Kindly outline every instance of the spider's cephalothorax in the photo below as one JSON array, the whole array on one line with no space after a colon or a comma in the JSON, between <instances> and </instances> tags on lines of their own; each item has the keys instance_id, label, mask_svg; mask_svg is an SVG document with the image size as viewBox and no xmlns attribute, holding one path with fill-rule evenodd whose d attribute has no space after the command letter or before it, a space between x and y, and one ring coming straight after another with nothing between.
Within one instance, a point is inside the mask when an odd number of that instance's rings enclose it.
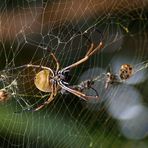
<instances>
[{"instance_id":1,"label":"spider's cephalothorax","mask_svg":"<svg viewBox=\"0 0 148 148\"><path fill-rule=\"evenodd\" d=\"M66 70L68 71L64 71L64 73L60 74L62 78L65 83L65 84L69 84L70 81L72 77L70 73L70 70Z\"/></svg>"},{"instance_id":2,"label":"spider's cephalothorax","mask_svg":"<svg viewBox=\"0 0 148 148\"><path fill-rule=\"evenodd\" d=\"M66 83L68 86L70 79L71 81L71 75L69 74L70 72L70 70L65 70L67 71L61 71L63 72L60 71L58 72L57 77L58 79L63 81L65 85Z\"/></svg>"},{"instance_id":3,"label":"spider's cephalothorax","mask_svg":"<svg viewBox=\"0 0 148 148\"><path fill-rule=\"evenodd\" d=\"M27 67L39 68L43 69L35 75L34 83L37 89L38 88L40 91L45 92L49 92L50 94L50 95L49 99L42 104L33 111L36 111L40 109L51 102L54 99L58 92L60 92L61 89L73 94L84 100L87 100L93 98L98 98L98 96L88 96L81 92L69 86L68 79L69 79L68 76L70 70L75 67L86 61L97 51L102 48L103 44L101 41L98 46L94 47L94 44L92 43L88 51L83 58L76 62L60 70L60 65L57 59L53 53L51 55L56 63L56 69L55 71L48 67L43 66L39 65L36 65L28 64Z\"/></svg>"},{"instance_id":4,"label":"spider's cephalothorax","mask_svg":"<svg viewBox=\"0 0 148 148\"><path fill-rule=\"evenodd\" d=\"M131 77L133 73L133 69L131 65L129 64L125 64L121 65L119 72L119 76L122 80L126 80L130 78Z\"/></svg>"}]
</instances>

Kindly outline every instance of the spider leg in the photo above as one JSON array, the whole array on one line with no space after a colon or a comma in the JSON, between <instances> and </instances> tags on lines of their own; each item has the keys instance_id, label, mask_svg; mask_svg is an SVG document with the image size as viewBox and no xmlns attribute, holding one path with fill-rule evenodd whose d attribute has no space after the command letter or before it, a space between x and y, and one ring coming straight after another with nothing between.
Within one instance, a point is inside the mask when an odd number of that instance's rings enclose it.
<instances>
[{"instance_id":1,"label":"spider leg","mask_svg":"<svg viewBox=\"0 0 148 148\"><path fill-rule=\"evenodd\" d=\"M87 101L90 99L95 99L93 98L97 99L100 97L98 96L88 96L81 92L68 87L64 85L62 81L59 81L58 84L61 88L71 93L84 100Z\"/></svg>"},{"instance_id":2,"label":"spider leg","mask_svg":"<svg viewBox=\"0 0 148 148\"><path fill-rule=\"evenodd\" d=\"M41 109L45 106L49 104L55 97L57 93L57 88L55 84L53 84L52 87L52 91L50 96L47 101L46 101L42 104L33 110L33 111L37 111Z\"/></svg>"},{"instance_id":3,"label":"spider leg","mask_svg":"<svg viewBox=\"0 0 148 148\"><path fill-rule=\"evenodd\" d=\"M103 46L103 42L101 41L98 46L94 49L87 55L86 56L90 57L92 55L98 50L102 48Z\"/></svg>"},{"instance_id":4,"label":"spider leg","mask_svg":"<svg viewBox=\"0 0 148 148\"><path fill-rule=\"evenodd\" d=\"M92 87L89 88L91 89L95 92L98 97L99 95L96 89Z\"/></svg>"},{"instance_id":5,"label":"spider leg","mask_svg":"<svg viewBox=\"0 0 148 148\"><path fill-rule=\"evenodd\" d=\"M77 66L84 62L88 60L90 56L94 54L97 50L101 49L103 45L102 40L96 48L92 48L94 47L94 44L92 43L90 48L88 52L86 53L85 57L78 61L66 67L61 70L61 73L64 71Z\"/></svg>"},{"instance_id":6,"label":"spider leg","mask_svg":"<svg viewBox=\"0 0 148 148\"><path fill-rule=\"evenodd\" d=\"M85 56L89 55L92 50L93 50L94 44L92 42L91 46Z\"/></svg>"},{"instance_id":7,"label":"spider leg","mask_svg":"<svg viewBox=\"0 0 148 148\"><path fill-rule=\"evenodd\" d=\"M53 75L54 75L53 70L51 68L44 66L39 65L27 64L26 67L39 68L46 70L49 70L52 74Z\"/></svg>"},{"instance_id":8,"label":"spider leg","mask_svg":"<svg viewBox=\"0 0 148 148\"><path fill-rule=\"evenodd\" d=\"M46 69L50 71L52 71L51 68L45 66L39 65L28 64L20 67L30 67L37 68ZM56 63L56 73L59 69L60 67L60 65L57 59L53 53L51 53L51 55L55 61ZM15 69L14 67L13 69Z\"/></svg>"},{"instance_id":9,"label":"spider leg","mask_svg":"<svg viewBox=\"0 0 148 148\"><path fill-rule=\"evenodd\" d=\"M60 65L57 59L53 53L51 53L51 55L55 61L56 63L56 73L59 71Z\"/></svg>"}]
</instances>

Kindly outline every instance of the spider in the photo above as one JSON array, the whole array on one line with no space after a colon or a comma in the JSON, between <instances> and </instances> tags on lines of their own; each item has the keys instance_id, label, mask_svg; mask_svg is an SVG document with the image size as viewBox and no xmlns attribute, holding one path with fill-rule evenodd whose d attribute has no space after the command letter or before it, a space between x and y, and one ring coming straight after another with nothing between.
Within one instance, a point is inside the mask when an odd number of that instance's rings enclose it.
<instances>
[{"instance_id":1,"label":"spider","mask_svg":"<svg viewBox=\"0 0 148 148\"><path fill-rule=\"evenodd\" d=\"M34 83L37 89L38 89L43 92L49 92L50 94L49 98L42 104L37 107L38 108L33 109L33 111L37 111L39 110L50 103L55 97L60 90L62 89L73 94L82 99L86 101L87 100L93 98L100 98L97 96L88 96L83 93L68 86L68 84L66 81L66 74L73 68L83 63L89 59L96 51L100 50L103 46L103 44L101 40L99 44L100 45L96 46L95 48L93 43L91 43L91 45L88 51L83 58L76 62L60 70L60 65L57 59L53 53L51 53L52 58L53 58L56 63L56 69L55 71L50 68L45 66L28 64L27 67L39 68L43 69L41 71L36 74L34 79Z\"/></svg>"}]
</instances>

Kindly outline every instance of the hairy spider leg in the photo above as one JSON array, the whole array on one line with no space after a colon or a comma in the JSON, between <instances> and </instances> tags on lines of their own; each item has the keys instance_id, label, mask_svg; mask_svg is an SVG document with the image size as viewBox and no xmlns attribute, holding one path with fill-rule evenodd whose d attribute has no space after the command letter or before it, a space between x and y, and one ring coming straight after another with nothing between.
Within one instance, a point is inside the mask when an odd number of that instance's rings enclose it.
<instances>
[{"instance_id":1,"label":"hairy spider leg","mask_svg":"<svg viewBox=\"0 0 148 148\"><path fill-rule=\"evenodd\" d=\"M33 111L37 111L41 109L47 105L52 101L53 101L55 97L57 94L57 85L54 83L52 83L51 90L52 88L51 94L47 101L46 101L42 104L33 110Z\"/></svg>"},{"instance_id":2,"label":"hairy spider leg","mask_svg":"<svg viewBox=\"0 0 148 148\"><path fill-rule=\"evenodd\" d=\"M51 55L55 61L56 63L56 75L58 73L60 66L60 65L57 59L53 53L51 53Z\"/></svg>"},{"instance_id":3,"label":"hairy spider leg","mask_svg":"<svg viewBox=\"0 0 148 148\"><path fill-rule=\"evenodd\" d=\"M58 81L59 86L62 86L60 87L67 91L73 94L86 101L88 101L90 99L99 98L99 96L88 96L81 92L70 88L66 86L61 82L63 81Z\"/></svg>"},{"instance_id":4,"label":"hairy spider leg","mask_svg":"<svg viewBox=\"0 0 148 148\"><path fill-rule=\"evenodd\" d=\"M97 50L101 49L103 45L102 40L96 48L94 48L94 44L92 43L90 48L89 49L89 50L84 57L85 58L83 58L80 60L66 67L61 70L61 73L66 70L77 66L81 64L82 63L83 63L88 60L90 56L94 54Z\"/></svg>"}]
</instances>

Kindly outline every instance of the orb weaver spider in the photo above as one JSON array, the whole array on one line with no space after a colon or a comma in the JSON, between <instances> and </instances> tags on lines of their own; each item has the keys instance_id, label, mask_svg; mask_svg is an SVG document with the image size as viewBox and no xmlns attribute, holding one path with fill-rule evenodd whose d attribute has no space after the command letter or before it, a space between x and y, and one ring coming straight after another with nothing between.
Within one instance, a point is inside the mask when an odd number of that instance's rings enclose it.
<instances>
[{"instance_id":1,"label":"orb weaver spider","mask_svg":"<svg viewBox=\"0 0 148 148\"><path fill-rule=\"evenodd\" d=\"M58 92L62 89L77 96L78 97L86 101L87 100L93 98L99 98L99 96L88 96L83 93L68 86L68 83L64 80L66 80L66 73L70 71L70 69L71 69L83 63L89 59L95 52L102 48L103 44L101 40L99 44L94 49L94 45L92 42L88 51L83 58L76 62L60 70L60 65L57 59L53 53L51 53L52 58L53 58L56 63L56 69L55 71L50 68L45 66L28 64L27 67L39 68L43 69L41 71L36 74L34 79L34 83L37 89L38 89L43 92L47 92L51 93L48 99L44 103L37 107L38 108L33 109L33 111L37 111L39 110L50 103L54 99ZM29 108L28 110L30 110Z\"/></svg>"}]
</instances>

